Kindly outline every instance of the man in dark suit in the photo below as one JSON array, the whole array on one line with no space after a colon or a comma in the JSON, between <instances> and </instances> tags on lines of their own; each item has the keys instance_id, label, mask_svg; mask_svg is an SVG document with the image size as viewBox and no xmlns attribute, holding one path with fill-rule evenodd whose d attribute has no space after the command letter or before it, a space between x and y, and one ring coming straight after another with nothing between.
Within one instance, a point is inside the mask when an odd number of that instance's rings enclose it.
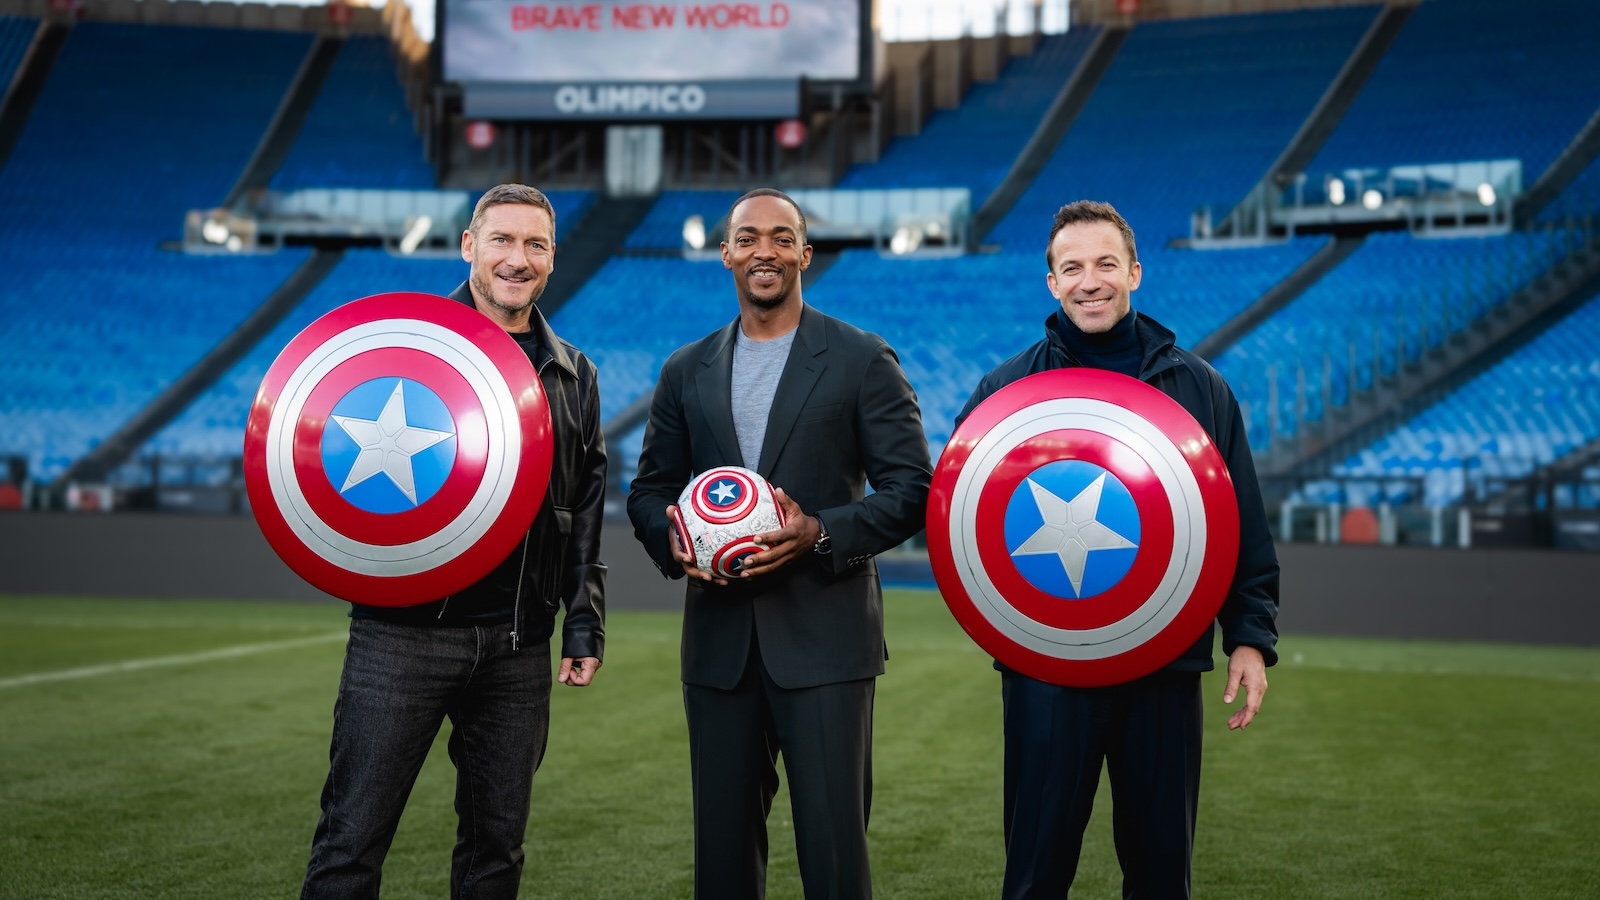
<instances>
[{"instance_id":1,"label":"man in dark suit","mask_svg":"<svg viewBox=\"0 0 1600 900\"><path fill-rule=\"evenodd\" d=\"M722 249L723 262L734 274L740 312L735 322L673 353L662 369L627 507L637 536L665 576L688 577L682 646L682 672L692 767L697 899L764 897L767 848L765 821L777 786L776 758L781 750L789 782L801 874L806 897L863 898L872 895L866 838L871 793L871 736L874 687L886 659L881 589L873 556L903 542L921 528L932 470L917 401L892 349L881 339L810 308L802 301L800 276L811 260L804 217L794 200L775 190L758 188L733 204ZM714 578L669 539L669 510L694 475L722 464L753 468L774 485L787 518L783 528L757 537L769 549L750 557L737 579Z\"/></svg>"}]
</instances>

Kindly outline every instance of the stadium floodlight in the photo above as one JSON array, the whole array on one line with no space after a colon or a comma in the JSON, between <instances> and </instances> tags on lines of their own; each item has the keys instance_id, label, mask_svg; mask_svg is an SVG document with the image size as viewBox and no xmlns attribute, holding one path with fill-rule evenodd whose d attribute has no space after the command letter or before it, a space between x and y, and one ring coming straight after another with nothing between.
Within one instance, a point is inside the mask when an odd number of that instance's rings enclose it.
<instances>
[{"instance_id":1,"label":"stadium floodlight","mask_svg":"<svg viewBox=\"0 0 1600 900\"><path fill-rule=\"evenodd\" d=\"M1487 182L1483 182L1477 188L1477 196L1481 204L1486 207L1491 207L1495 204L1497 197L1496 192L1493 186Z\"/></svg>"},{"instance_id":2,"label":"stadium floodlight","mask_svg":"<svg viewBox=\"0 0 1600 900\"><path fill-rule=\"evenodd\" d=\"M408 255L413 254L427 235L433 223L432 217L426 214L420 214L410 219L407 230L399 244L400 253Z\"/></svg>"},{"instance_id":3,"label":"stadium floodlight","mask_svg":"<svg viewBox=\"0 0 1600 900\"><path fill-rule=\"evenodd\" d=\"M206 219L201 228L201 235L206 242L214 244L224 244L229 240L231 233L226 221L221 216L214 216Z\"/></svg>"},{"instance_id":4,"label":"stadium floodlight","mask_svg":"<svg viewBox=\"0 0 1600 900\"><path fill-rule=\"evenodd\" d=\"M226 240L225 246L231 252L240 252L243 247L243 240L236 234L231 234Z\"/></svg>"},{"instance_id":5,"label":"stadium floodlight","mask_svg":"<svg viewBox=\"0 0 1600 900\"><path fill-rule=\"evenodd\" d=\"M1344 182L1340 179L1336 177L1329 179L1327 187L1328 200L1332 205L1337 206L1342 205L1346 199L1346 190Z\"/></svg>"},{"instance_id":6,"label":"stadium floodlight","mask_svg":"<svg viewBox=\"0 0 1600 900\"><path fill-rule=\"evenodd\" d=\"M890 240L890 251L896 255L905 255L915 252L922 242L923 234L922 229L909 226L902 226L897 228Z\"/></svg>"},{"instance_id":7,"label":"stadium floodlight","mask_svg":"<svg viewBox=\"0 0 1600 900\"><path fill-rule=\"evenodd\" d=\"M682 230L682 238L686 245L695 250L700 250L704 248L706 243L706 229L703 217L698 214L692 214L685 219Z\"/></svg>"},{"instance_id":8,"label":"stadium floodlight","mask_svg":"<svg viewBox=\"0 0 1600 900\"><path fill-rule=\"evenodd\" d=\"M1384 199L1382 194L1377 188L1370 188L1362 194L1362 205L1369 210L1375 210L1382 206Z\"/></svg>"}]
</instances>

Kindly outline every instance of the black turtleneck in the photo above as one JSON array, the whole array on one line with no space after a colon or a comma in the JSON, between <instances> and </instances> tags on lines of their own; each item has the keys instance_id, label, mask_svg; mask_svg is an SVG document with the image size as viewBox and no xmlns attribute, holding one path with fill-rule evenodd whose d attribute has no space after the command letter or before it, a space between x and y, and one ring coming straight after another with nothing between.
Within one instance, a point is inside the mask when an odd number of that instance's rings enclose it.
<instances>
[{"instance_id":1,"label":"black turtleneck","mask_svg":"<svg viewBox=\"0 0 1600 900\"><path fill-rule=\"evenodd\" d=\"M1098 368L1137 378L1142 365L1143 350L1135 325L1137 313L1131 310L1107 332L1093 334L1085 333L1070 321L1064 311L1058 310L1054 316L1053 327L1062 339L1067 350L1074 359L1085 367Z\"/></svg>"}]
</instances>

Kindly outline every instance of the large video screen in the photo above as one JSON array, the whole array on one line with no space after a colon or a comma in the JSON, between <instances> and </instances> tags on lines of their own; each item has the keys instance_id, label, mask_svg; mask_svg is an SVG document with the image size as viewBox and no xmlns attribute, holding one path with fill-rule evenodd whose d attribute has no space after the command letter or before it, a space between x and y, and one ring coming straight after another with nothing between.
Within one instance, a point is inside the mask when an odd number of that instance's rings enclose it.
<instances>
[{"instance_id":1,"label":"large video screen","mask_svg":"<svg viewBox=\"0 0 1600 900\"><path fill-rule=\"evenodd\" d=\"M786 2L646 3L630 2L546 3L511 0L440 0L443 79L462 84L467 115L488 118L600 118L625 119L732 118L792 115L798 109L798 84L802 78L814 81L854 81L860 76L862 61L862 0L790 0Z\"/></svg>"}]
</instances>

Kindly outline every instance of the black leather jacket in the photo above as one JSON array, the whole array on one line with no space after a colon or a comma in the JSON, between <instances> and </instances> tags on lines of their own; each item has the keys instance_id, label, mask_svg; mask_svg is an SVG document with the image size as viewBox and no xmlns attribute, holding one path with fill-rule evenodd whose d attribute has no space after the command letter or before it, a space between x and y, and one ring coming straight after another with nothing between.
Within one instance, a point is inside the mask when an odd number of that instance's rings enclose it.
<instances>
[{"instance_id":1,"label":"black leather jacket","mask_svg":"<svg viewBox=\"0 0 1600 900\"><path fill-rule=\"evenodd\" d=\"M565 606L561 656L604 658L604 585L606 569L599 556L607 462L602 432L596 366L584 354L556 336L535 306L529 335L514 335L539 374L552 419L555 451L547 494L526 539L499 566L474 585L441 600L406 608L387 608L353 604L352 615L414 625L431 626L486 624L514 621L514 644L551 638L558 609ZM464 282L448 296L452 299L473 306L469 285ZM523 573L519 591L518 570Z\"/></svg>"}]
</instances>

